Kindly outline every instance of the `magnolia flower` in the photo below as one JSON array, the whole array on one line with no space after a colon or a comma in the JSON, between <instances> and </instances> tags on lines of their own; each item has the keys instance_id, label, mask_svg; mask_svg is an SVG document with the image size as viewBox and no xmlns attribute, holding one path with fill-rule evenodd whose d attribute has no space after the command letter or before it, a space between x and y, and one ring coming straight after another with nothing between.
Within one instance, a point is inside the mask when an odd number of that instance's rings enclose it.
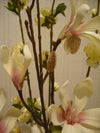
<instances>
[{"instance_id":1,"label":"magnolia flower","mask_svg":"<svg viewBox=\"0 0 100 133\"><path fill-rule=\"evenodd\" d=\"M3 118L1 116L0 121L0 133L9 133L13 128L17 120L17 118L20 114L20 111L16 109L13 108L9 110ZM5 104L6 100L6 95L4 89L0 89L0 114Z\"/></svg>"},{"instance_id":2,"label":"magnolia flower","mask_svg":"<svg viewBox=\"0 0 100 133\"><path fill-rule=\"evenodd\" d=\"M80 37L82 36L87 38L91 40L95 45L100 45L100 35L97 35L96 33L89 31L92 30L100 29L100 16L97 16L93 18L88 21L84 22L83 20L86 16L90 8L89 7L87 4L82 4L78 7L77 8L77 12L75 8L76 3L75 2L77 1L73 0L70 0L71 4L71 17L69 23L66 25L65 26L59 36L60 39L63 40L64 40L64 48L67 54L72 54L76 53L79 48L81 41Z\"/></svg>"},{"instance_id":3,"label":"magnolia flower","mask_svg":"<svg viewBox=\"0 0 100 133\"><path fill-rule=\"evenodd\" d=\"M51 122L55 125L60 125L62 126L62 130L61 133L95 133L96 130L99 130L100 132L100 108L99 108L84 110L84 107L88 101L93 91L93 87L92 82L89 78L86 78L86 79L76 85L74 89L74 92L73 97L74 95L73 102L70 98L67 93L66 87L67 89L68 82L64 82L66 83L61 87L60 93L59 91L59 96L61 103L60 107L53 104L48 108L47 113L48 116Z\"/></svg>"},{"instance_id":4,"label":"magnolia flower","mask_svg":"<svg viewBox=\"0 0 100 133\"><path fill-rule=\"evenodd\" d=\"M17 44L15 44L12 50L10 55L9 56L9 51L7 46L2 46L1 49L1 60L4 67L6 71L7 71L11 78L17 90L20 90L22 88L24 77L28 68L29 65L31 61L31 54L29 49L27 45ZM23 55L22 53L23 50Z\"/></svg>"},{"instance_id":5,"label":"magnolia flower","mask_svg":"<svg viewBox=\"0 0 100 133\"><path fill-rule=\"evenodd\" d=\"M88 66L90 66L94 68L97 68L99 63L100 63L100 46L93 44L92 43L92 42L88 44L84 49L84 51L85 51L88 58L86 62Z\"/></svg>"}]
</instances>

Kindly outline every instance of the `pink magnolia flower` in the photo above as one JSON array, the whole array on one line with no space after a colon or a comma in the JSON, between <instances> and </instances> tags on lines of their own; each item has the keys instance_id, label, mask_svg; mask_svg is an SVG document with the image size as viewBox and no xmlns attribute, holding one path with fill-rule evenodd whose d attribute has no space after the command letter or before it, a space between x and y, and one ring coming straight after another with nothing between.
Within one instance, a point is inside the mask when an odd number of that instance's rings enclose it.
<instances>
[{"instance_id":1,"label":"pink magnolia flower","mask_svg":"<svg viewBox=\"0 0 100 133\"><path fill-rule=\"evenodd\" d=\"M59 94L59 96L61 103L61 105L59 106L53 104L48 108L47 113L49 120L55 125L60 125L62 126L62 130L61 133L95 133L96 130L100 131L100 108L99 108L84 110L84 107L88 101L93 91L93 87L92 82L90 79L91 78L86 78L86 79L76 85L74 89L74 92L73 97L74 95L73 102L70 98L67 93L66 87L67 89L68 82L64 82L66 83L61 87Z\"/></svg>"},{"instance_id":2,"label":"pink magnolia flower","mask_svg":"<svg viewBox=\"0 0 100 133\"><path fill-rule=\"evenodd\" d=\"M19 44L15 44L12 50L10 55L9 56L9 51L7 46L2 46L1 49L1 60L4 67L6 71L7 71L11 78L17 90L20 90L22 88L24 77L28 68L29 65L31 61L31 55L30 51L28 47L28 45ZM23 50L23 55L22 53Z\"/></svg>"},{"instance_id":3,"label":"pink magnolia flower","mask_svg":"<svg viewBox=\"0 0 100 133\"><path fill-rule=\"evenodd\" d=\"M17 121L17 117L22 113L17 109L13 108L9 110L5 115L5 116L0 118L0 133L8 133L12 130L14 126ZM4 89L0 89L0 114L5 104L6 100L6 95ZM1 113L0 115L1 117Z\"/></svg>"},{"instance_id":4,"label":"pink magnolia flower","mask_svg":"<svg viewBox=\"0 0 100 133\"><path fill-rule=\"evenodd\" d=\"M65 26L61 32L59 36L60 39L64 41L64 48L67 54L72 54L76 53L80 46L81 41L80 37L82 36L87 38L95 44L100 46L100 35L99 35L94 32L93 32L89 30L93 30L100 29L100 16L97 16L87 21L83 21L87 14L89 10L90 9L88 5L86 4L81 3L80 6L77 6L77 10L75 9L76 1L77 0L70 0L71 4L71 17L69 23L66 25Z\"/></svg>"}]
</instances>

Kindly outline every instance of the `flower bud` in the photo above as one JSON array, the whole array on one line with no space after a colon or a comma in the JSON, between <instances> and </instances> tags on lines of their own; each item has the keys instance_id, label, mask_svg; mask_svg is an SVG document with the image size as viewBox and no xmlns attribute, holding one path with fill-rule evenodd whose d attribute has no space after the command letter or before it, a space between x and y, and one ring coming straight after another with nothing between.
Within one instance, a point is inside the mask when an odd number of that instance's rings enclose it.
<instances>
[{"instance_id":1,"label":"flower bud","mask_svg":"<svg viewBox=\"0 0 100 133\"><path fill-rule=\"evenodd\" d=\"M95 8L93 9L92 10L91 16L92 18L96 16L97 16L97 9Z\"/></svg>"},{"instance_id":2,"label":"flower bud","mask_svg":"<svg viewBox=\"0 0 100 133\"><path fill-rule=\"evenodd\" d=\"M53 50L48 58L47 63L47 69L48 73L53 72L56 64L56 54Z\"/></svg>"},{"instance_id":3,"label":"flower bud","mask_svg":"<svg viewBox=\"0 0 100 133\"><path fill-rule=\"evenodd\" d=\"M59 89L59 85L56 81L54 84L54 91L57 91Z\"/></svg>"}]
</instances>

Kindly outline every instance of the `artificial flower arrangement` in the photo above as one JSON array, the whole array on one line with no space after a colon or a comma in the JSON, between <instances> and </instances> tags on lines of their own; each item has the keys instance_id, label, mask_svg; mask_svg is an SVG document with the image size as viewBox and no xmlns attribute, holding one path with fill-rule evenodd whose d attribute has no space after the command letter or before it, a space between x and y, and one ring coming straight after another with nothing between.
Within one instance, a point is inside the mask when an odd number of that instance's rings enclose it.
<instances>
[{"instance_id":1,"label":"artificial flower arrangement","mask_svg":"<svg viewBox=\"0 0 100 133\"><path fill-rule=\"evenodd\" d=\"M54 25L59 21L56 17L60 14L65 15L66 6L65 3L61 3L54 9L55 1L56 0L52 0L52 5L51 9L47 8L40 8L40 0L34 0L30 1L28 0L10 0L6 6L7 9L17 15L19 19L19 23L21 31L22 39L22 43L16 43L13 47L10 54L8 47L4 45L1 46L1 61L5 69L11 78L16 89L19 95L11 99L13 108L9 110L5 116L0 119L0 133L22 133L22 125L25 123L31 127L30 132L35 133L35 132L44 133L95 133L96 131L100 131L100 108L97 108L85 110L84 108L87 103L93 92L93 85L92 81L89 77L90 67L96 68L99 64L100 60L100 34L97 32L100 27L100 23L99 8L100 0L98 0L98 5L97 9L93 10L91 19L87 21L83 21L88 12L90 8L87 4L81 1L81 4L76 7L76 0L70 0L71 8L71 15L69 23L65 24L56 41L53 40L53 35ZM63 43L65 52L68 54L75 54L79 49L81 42L81 36L88 38L89 42L84 49L87 57L88 72L87 73L86 78L75 86L73 96L73 100L71 100L67 92L68 80L59 88L59 84L55 82L54 72L56 63L59 59L56 62L56 52L58 47ZM39 90L40 98L33 98L30 85L30 77L28 68L32 60L32 55L29 48L28 44L25 43L22 21L22 17L21 12L24 8L28 18L25 22L26 31L32 46L37 77L38 86ZM41 38L42 40L41 29L46 27L50 32L50 51L43 51L42 48ZM34 20L38 28L38 51L35 45L37 45L35 40L32 15L32 11L36 3L37 11L37 16ZM49 89L48 106L44 100L44 83L49 76ZM0 112L5 104L6 99L6 95L4 89L0 89ZM23 85L25 80L27 80L29 91L29 97L25 98L23 96ZM61 104L57 106L54 99L55 93L59 89L59 97Z\"/></svg>"}]
</instances>

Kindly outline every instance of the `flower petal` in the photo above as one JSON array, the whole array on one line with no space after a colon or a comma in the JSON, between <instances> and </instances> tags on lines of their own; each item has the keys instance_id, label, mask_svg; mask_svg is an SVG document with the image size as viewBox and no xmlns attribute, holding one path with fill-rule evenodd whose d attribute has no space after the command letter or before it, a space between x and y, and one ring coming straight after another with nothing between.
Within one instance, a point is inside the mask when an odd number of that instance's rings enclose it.
<instances>
[{"instance_id":1,"label":"flower petal","mask_svg":"<svg viewBox=\"0 0 100 133\"><path fill-rule=\"evenodd\" d=\"M68 24L64 26L60 33L58 37L59 39L63 39L64 36L65 38L65 30L67 29L68 25Z\"/></svg>"},{"instance_id":2,"label":"flower petal","mask_svg":"<svg viewBox=\"0 0 100 133\"><path fill-rule=\"evenodd\" d=\"M8 132L10 132L13 128L16 122L17 122L17 118L21 115L21 111L19 109L13 108L9 110L6 114L3 119L4 121L5 127L6 127Z\"/></svg>"},{"instance_id":3,"label":"flower petal","mask_svg":"<svg viewBox=\"0 0 100 133\"><path fill-rule=\"evenodd\" d=\"M80 47L81 39L79 37L69 34L68 33L64 43L64 49L67 54L71 54L69 53L74 54L75 54L79 48ZM73 42L74 42L74 43L73 44Z\"/></svg>"},{"instance_id":4,"label":"flower petal","mask_svg":"<svg viewBox=\"0 0 100 133\"><path fill-rule=\"evenodd\" d=\"M82 21L86 16L90 8L89 7L87 4L82 4L78 9L76 15L75 22L74 20L73 28L75 29L79 28L79 26L82 22Z\"/></svg>"},{"instance_id":5,"label":"flower petal","mask_svg":"<svg viewBox=\"0 0 100 133\"><path fill-rule=\"evenodd\" d=\"M91 41L93 42L91 43L95 43L93 44L100 46L100 34L96 34L95 32L85 31L81 33L81 36L83 36L87 38Z\"/></svg>"},{"instance_id":6,"label":"flower petal","mask_svg":"<svg viewBox=\"0 0 100 133\"><path fill-rule=\"evenodd\" d=\"M80 125L78 124L71 125L66 123L66 121L64 125L61 133L81 133Z\"/></svg>"},{"instance_id":7,"label":"flower petal","mask_svg":"<svg viewBox=\"0 0 100 133\"><path fill-rule=\"evenodd\" d=\"M100 29L100 16L97 16L95 17L90 20L86 22L82 25L82 28L86 30L95 30Z\"/></svg>"},{"instance_id":8,"label":"flower petal","mask_svg":"<svg viewBox=\"0 0 100 133\"><path fill-rule=\"evenodd\" d=\"M95 127L93 128L98 128L100 131L100 108L97 108L93 109L89 109L83 112L85 115L85 117L83 117L83 121L80 123L87 125L88 125L92 128Z\"/></svg>"},{"instance_id":9,"label":"flower petal","mask_svg":"<svg viewBox=\"0 0 100 133\"><path fill-rule=\"evenodd\" d=\"M1 61L5 69L8 73L10 76L11 70L11 60L10 59L8 47L4 45L2 45L1 48Z\"/></svg>"},{"instance_id":10,"label":"flower petal","mask_svg":"<svg viewBox=\"0 0 100 133\"><path fill-rule=\"evenodd\" d=\"M100 131L98 130L93 129L91 128L85 127L81 125L80 126L82 133L95 133L99 133ZM98 131L99 131L99 132L98 132Z\"/></svg>"},{"instance_id":11,"label":"flower petal","mask_svg":"<svg viewBox=\"0 0 100 133\"><path fill-rule=\"evenodd\" d=\"M75 109L76 109L76 114L78 115L84 108L88 101L88 98L85 96L79 99L77 96L75 96L73 101L72 108Z\"/></svg>"},{"instance_id":12,"label":"flower petal","mask_svg":"<svg viewBox=\"0 0 100 133\"><path fill-rule=\"evenodd\" d=\"M24 64L22 65L24 65L21 75L21 79L23 79L27 70L29 65L31 61L32 55L31 57L31 53L28 47L28 45L24 45L23 49L24 57Z\"/></svg>"},{"instance_id":13,"label":"flower petal","mask_svg":"<svg viewBox=\"0 0 100 133\"><path fill-rule=\"evenodd\" d=\"M59 107L55 105L52 104L47 110L47 115L50 121L55 125L61 125L62 124L64 120L63 115L63 110Z\"/></svg>"},{"instance_id":14,"label":"flower petal","mask_svg":"<svg viewBox=\"0 0 100 133\"><path fill-rule=\"evenodd\" d=\"M90 78L86 78L86 79L77 84L74 89L74 96L78 96L76 97L80 99L83 98L85 96L88 98L90 98L91 94L92 96L93 90L93 86L92 82Z\"/></svg>"},{"instance_id":15,"label":"flower petal","mask_svg":"<svg viewBox=\"0 0 100 133\"><path fill-rule=\"evenodd\" d=\"M0 91L0 112L1 112L5 104L6 100L6 96L5 92L3 88L1 88Z\"/></svg>"},{"instance_id":16,"label":"flower petal","mask_svg":"<svg viewBox=\"0 0 100 133\"><path fill-rule=\"evenodd\" d=\"M70 100L69 95L68 97L67 91L68 81L66 81L62 86L59 92L59 96L61 103L62 108L65 110L67 106L68 107L69 106L71 101Z\"/></svg>"}]
</instances>

